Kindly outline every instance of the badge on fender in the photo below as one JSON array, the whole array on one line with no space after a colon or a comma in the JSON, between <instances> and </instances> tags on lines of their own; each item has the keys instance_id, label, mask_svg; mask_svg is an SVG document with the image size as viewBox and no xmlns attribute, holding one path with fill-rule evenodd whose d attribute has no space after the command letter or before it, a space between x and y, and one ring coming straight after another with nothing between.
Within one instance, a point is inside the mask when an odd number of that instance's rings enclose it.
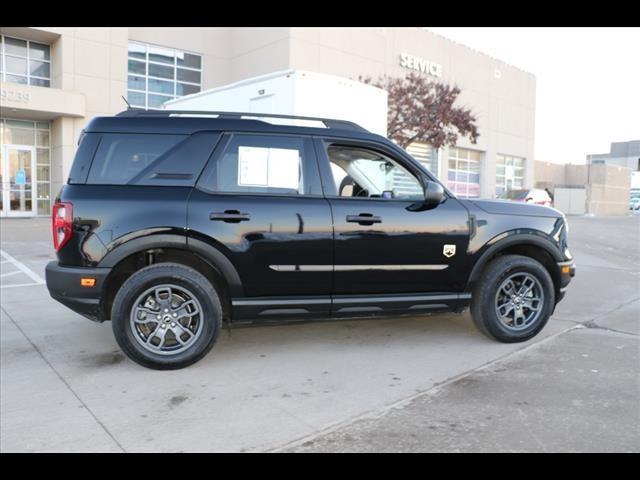
<instances>
[{"instance_id":1,"label":"badge on fender","mask_svg":"<svg viewBox=\"0 0 640 480\"><path fill-rule=\"evenodd\" d=\"M445 244L443 247L443 255L448 258L452 257L456 252L456 245L452 244Z\"/></svg>"}]
</instances>

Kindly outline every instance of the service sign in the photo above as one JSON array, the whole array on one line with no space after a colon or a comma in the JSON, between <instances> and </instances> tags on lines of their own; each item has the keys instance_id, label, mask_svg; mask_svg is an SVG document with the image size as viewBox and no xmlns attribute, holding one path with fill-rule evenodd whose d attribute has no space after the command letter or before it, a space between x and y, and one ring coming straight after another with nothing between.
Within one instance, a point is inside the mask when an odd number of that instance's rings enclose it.
<instances>
[{"instance_id":1,"label":"service sign","mask_svg":"<svg viewBox=\"0 0 640 480\"><path fill-rule=\"evenodd\" d=\"M400 66L404 68L415 70L433 76L438 77L442 77L442 65L436 63L431 61L425 60L407 53L400 53Z\"/></svg>"}]
</instances>

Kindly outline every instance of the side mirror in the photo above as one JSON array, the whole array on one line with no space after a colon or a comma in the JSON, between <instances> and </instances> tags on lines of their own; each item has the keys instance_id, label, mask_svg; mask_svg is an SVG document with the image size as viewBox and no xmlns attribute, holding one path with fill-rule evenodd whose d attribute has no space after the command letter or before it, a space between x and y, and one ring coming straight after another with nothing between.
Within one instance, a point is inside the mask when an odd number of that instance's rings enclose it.
<instances>
[{"instance_id":1,"label":"side mirror","mask_svg":"<svg viewBox=\"0 0 640 480\"><path fill-rule=\"evenodd\" d=\"M444 201L446 197L442 186L437 182L432 181L425 176L421 178L424 194L424 199L407 207L407 210L412 211L424 211L435 207Z\"/></svg>"},{"instance_id":2,"label":"side mirror","mask_svg":"<svg viewBox=\"0 0 640 480\"><path fill-rule=\"evenodd\" d=\"M438 183L427 179L424 185L425 199L424 201L427 206L434 206L438 205L444 201L445 197L444 190L442 186Z\"/></svg>"}]
</instances>

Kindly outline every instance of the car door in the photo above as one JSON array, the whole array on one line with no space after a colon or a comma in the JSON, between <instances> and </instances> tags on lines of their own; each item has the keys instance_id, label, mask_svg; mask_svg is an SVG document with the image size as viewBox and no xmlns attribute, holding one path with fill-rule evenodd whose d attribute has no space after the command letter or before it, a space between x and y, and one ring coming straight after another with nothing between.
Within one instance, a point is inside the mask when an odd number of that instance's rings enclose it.
<instances>
[{"instance_id":1,"label":"car door","mask_svg":"<svg viewBox=\"0 0 640 480\"><path fill-rule=\"evenodd\" d=\"M468 243L468 211L454 198L448 195L444 202L431 209L421 211L414 208L423 198L422 184L418 178L421 169L386 145L373 142L347 141L335 138L316 138L315 142L324 188L332 210L334 226L334 305L339 306L341 296L449 292L462 291L467 267L464 259Z\"/></svg>"},{"instance_id":2,"label":"car door","mask_svg":"<svg viewBox=\"0 0 640 480\"><path fill-rule=\"evenodd\" d=\"M224 254L231 262L239 275L244 292L244 298L233 298L234 309L239 316L295 314L325 314L329 312L332 277L333 244L330 206L323 197L312 140L304 136L234 133L225 135L213 154L190 198L188 209L189 237L208 242ZM319 266L314 271L303 268L310 262Z\"/></svg>"}]
</instances>

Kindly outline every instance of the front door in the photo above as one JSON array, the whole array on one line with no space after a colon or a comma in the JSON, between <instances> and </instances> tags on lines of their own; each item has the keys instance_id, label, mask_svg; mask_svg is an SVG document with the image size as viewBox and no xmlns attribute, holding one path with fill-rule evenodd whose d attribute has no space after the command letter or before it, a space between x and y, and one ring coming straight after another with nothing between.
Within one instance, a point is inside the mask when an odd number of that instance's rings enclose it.
<instances>
[{"instance_id":1,"label":"front door","mask_svg":"<svg viewBox=\"0 0 640 480\"><path fill-rule=\"evenodd\" d=\"M325 170L323 177L333 215L335 244L334 257L334 294L339 296L449 292L462 291L465 278L465 254L468 244L468 215L466 209L454 198L448 198L441 204L429 210L413 211L410 207L423 199L422 186L412 166L389 150L384 153L374 145L317 140L316 145L319 152L320 168ZM332 170L326 175L327 166Z\"/></svg>"},{"instance_id":2,"label":"front door","mask_svg":"<svg viewBox=\"0 0 640 480\"><path fill-rule=\"evenodd\" d=\"M1 181L1 205L0 212L2 216L34 216L36 209L36 194L35 189L36 181L35 176L36 172L35 163L35 148L31 146L13 145L4 145L2 152L0 169Z\"/></svg>"}]
</instances>

